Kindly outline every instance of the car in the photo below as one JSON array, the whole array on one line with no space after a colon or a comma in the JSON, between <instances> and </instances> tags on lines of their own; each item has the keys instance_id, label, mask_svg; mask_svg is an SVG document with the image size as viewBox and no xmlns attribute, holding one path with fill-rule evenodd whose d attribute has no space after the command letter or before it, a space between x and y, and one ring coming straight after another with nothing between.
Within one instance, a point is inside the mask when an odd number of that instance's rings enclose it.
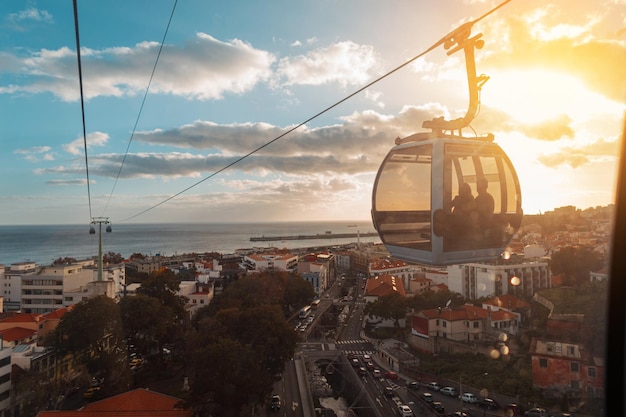
<instances>
[{"instance_id":1,"label":"car","mask_svg":"<svg viewBox=\"0 0 626 417\"><path fill-rule=\"evenodd\" d=\"M427 389L433 391L438 391L442 388L441 387L438 383L433 381L434 382L429 382L426 386Z\"/></svg>"},{"instance_id":2,"label":"car","mask_svg":"<svg viewBox=\"0 0 626 417\"><path fill-rule=\"evenodd\" d=\"M450 417L469 417L467 413L460 411L456 411L454 412L449 414Z\"/></svg>"},{"instance_id":3,"label":"car","mask_svg":"<svg viewBox=\"0 0 626 417\"><path fill-rule=\"evenodd\" d=\"M386 379L397 380L398 378L398 374L393 371L386 371L384 375Z\"/></svg>"},{"instance_id":4,"label":"car","mask_svg":"<svg viewBox=\"0 0 626 417\"><path fill-rule=\"evenodd\" d=\"M360 367L360 363L358 359L357 358L353 358L351 361L352 366L356 368Z\"/></svg>"},{"instance_id":5,"label":"car","mask_svg":"<svg viewBox=\"0 0 626 417\"><path fill-rule=\"evenodd\" d=\"M360 368L359 366L358 372L359 376L361 376L363 377L367 375L367 369L365 367L361 366Z\"/></svg>"},{"instance_id":6,"label":"car","mask_svg":"<svg viewBox=\"0 0 626 417\"><path fill-rule=\"evenodd\" d=\"M375 367L374 363L370 360L371 361L366 362L366 364L365 364L368 370L373 370Z\"/></svg>"},{"instance_id":7,"label":"car","mask_svg":"<svg viewBox=\"0 0 626 417\"><path fill-rule=\"evenodd\" d=\"M279 410L281 407L281 400L279 395L277 394L276 394L272 396L270 403L270 408L273 410Z\"/></svg>"},{"instance_id":8,"label":"car","mask_svg":"<svg viewBox=\"0 0 626 417\"><path fill-rule=\"evenodd\" d=\"M524 411L525 411L523 407L520 405L516 403L508 403L504 408L505 415L508 417L513 416L518 416L523 415Z\"/></svg>"},{"instance_id":9,"label":"car","mask_svg":"<svg viewBox=\"0 0 626 417\"><path fill-rule=\"evenodd\" d=\"M363 355L363 361L366 362L370 362L371 360L371 356L367 354Z\"/></svg>"},{"instance_id":10,"label":"car","mask_svg":"<svg viewBox=\"0 0 626 417\"><path fill-rule=\"evenodd\" d=\"M536 407L530 409L525 412L524 411L524 416L529 417L550 417L550 414L548 413L546 409L540 407Z\"/></svg>"},{"instance_id":11,"label":"car","mask_svg":"<svg viewBox=\"0 0 626 417\"><path fill-rule=\"evenodd\" d=\"M445 408L442 402L438 401L432 401L434 402L430 403L431 407L434 409L439 413L443 414L445 412Z\"/></svg>"},{"instance_id":12,"label":"car","mask_svg":"<svg viewBox=\"0 0 626 417\"><path fill-rule=\"evenodd\" d=\"M434 400L432 394L427 392L424 392L420 397L423 401L430 404L431 402L432 404Z\"/></svg>"},{"instance_id":13,"label":"car","mask_svg":"<svg viewBox=\"0 0 626 417\"><path fill-rule=\"evenodd\" d=\"M398 405L397 411L398 409L398 414L402 417L411 417L413 416L413 412L411 408L407 405L401 404L402 405Z\"/></svg>"},{"instance_id":14,"label":"car","mask_svg":"<svg viewBox=\"0 0 626 417\"><path fill-rule=\"evenodd\" d=\"M476 404L480 407L491 410L495 410L500 409L500 405L494 400L490 398L484 398Z\"/></svg>"},{"instance_id":15,"label":"car","mask_svg":"<svg viewBox=\"0 0 626 417\"><path fill-rule=\"evenodd\" d=\"M384 395L389 398L391 398L395 396L395 392L394 392L393 388L388 386L389 387L385 387Z\"/></svg>"},{"instance_id":16,"label":"car","mask_svg":"<svg viewBox=\"0 0 626 417\"><path fill-rule=\"evenodd\" d=\"M479 400L478 399L474 394L465 392L461 396L461 401L469 403L474 404L478 403Z\"/></svg>"},{"instance_id":17,"label":"car","mask_svg":"<svg viewBox=\"0 0 626 417\"><path fill-rule=\"evenodd\" d=\"M442 388L441 388L439 392L444 395L450 396L451 397L455 397L459 395L454 387L447 386Z\"/></svg>"},{"instance_id":18,"label":"car","mask_svg":"<svg viewBox=\"0 0 626 417\"><path fill-rule=\"evenodd\" d=\"M419 390L420 384L419 386L419 382L415 381L408 381L406 384L407 389L414 391Z\"/></svg>"},{"instance_id":19,"label":"car","mask_svg":"<svg viewBox=\"0 0 626 417\"><path fill-rule=\"evenodd\" d=\"M378 369L374 369L373 372L373 377L376 378L381 378L382 376L382 372Z\"/></svg>"}]
</instances>

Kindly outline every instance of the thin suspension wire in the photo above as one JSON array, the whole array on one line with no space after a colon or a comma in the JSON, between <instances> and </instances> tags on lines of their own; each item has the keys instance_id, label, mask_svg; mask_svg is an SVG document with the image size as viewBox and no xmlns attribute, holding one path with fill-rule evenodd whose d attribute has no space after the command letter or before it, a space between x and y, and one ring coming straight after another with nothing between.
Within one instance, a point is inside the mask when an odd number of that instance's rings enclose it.
<instances>
[{"instance_id":1,"label":"thin suspension wire","mask_svg":"<svg viewBox=\"0 0 626 417\"><path fill-rule=\"evenodd\" d=\"M79 25L78 19L77 0L73 0L73 5L75 28L76 47L77 51L78 71L80 91L82 122L83 139L84 145L85 164L89 211L90 222L92 218L92 209L90 187L89 169L88 160L88 151L86 135L85 109L84 104L83 82L82 75L82 69L80 48Z\"/></svg>"},{"instance_id":2,"label":"thin suspension wire","mask_svg":"<svg viewBox=\"0 0 626 417\"><path fill-rule=\"evenodd\" d=\"M114 192L119 179L135 133L145 104L146 100L161 54L173 17L177 4L177 0L175 0L159 49L152 71L146 90L144 94L138 114L121 163L115 180L110 194L103 210L103 214L107 209Z\"/></svg>"},{"instance_id":3,"label":"thin suspension wire","mask_svg":"<svg viewBox=\"0 0 626 417\"><path fill-rule=\"evenodd\" d=\"M258 147L223 167L214 172L208 176L185 188L179 192L140 212L123 220L123 222L133 219L150 211L158 207L175 198L226 170L245 159L275 142L306 124L336 107L377 83L422 57L441 45L447 40L453 38L457 31L469 28L476 23L510 2L512 0L505 0L505 1L475 20L467 22L462 25L458 28L450 32L427 49L405 62L367 84L340 100L329 106L266 143Z\"/></svg>"}]
</instances>

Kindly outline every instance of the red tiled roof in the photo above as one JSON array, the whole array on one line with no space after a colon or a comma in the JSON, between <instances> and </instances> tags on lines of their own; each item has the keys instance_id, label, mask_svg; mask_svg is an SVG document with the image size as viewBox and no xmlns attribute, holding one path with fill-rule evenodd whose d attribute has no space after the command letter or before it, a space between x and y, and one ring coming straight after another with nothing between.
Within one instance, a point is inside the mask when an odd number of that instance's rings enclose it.
<instances>
[{"instance_id":1,"label":"red tiled roof","mask_svg":"<svg viewBox=\"0 0 626 417\"><path fill-rule=\"evenodd\" d=\"M88 404L82 409L70 411L44 411L39 413L37 417L99 417L106 416L129 417L191 417L193 410L182 410L174 407L181 401L174 397L144 389L136 389L118 395Z\"/></svg>"},{"instance_id":2,"label":"red tiled roof","mask_svg":"<svg viewBox=\"0 0 626 417\"><path fill-rule=\"evenodd\" d=\"M72 305L67 307L61 308L46 314L42 317L46 320L60 320L67 312L71 311L74 307L74 305Z\"/></svg>"},{"instance_id":3,"label":"red tiled roof","mask_svg":"<svg viewBox=\"0 0 626 417\"><path fill-rule=\"evenodd\" d=\"M381 297L395 292L399 294L403 297L405 297L406 293L403 282L401 279L389 274L382 274L372 278L368 279L366 283L365 294L367 296L374 296Z\"/></svg>"},{"instance_id":4,"label":"red tiled roof","mask_svg":"<svg viewBox=\"0 0 626 417\"><path fill-rule=\"evenodd\" d=\"M26 313L18 313L1 320L2 323L38 323L42 318L42 314Z\"/></svg>"},{"instance_id":5,"label":"red tiled roof","mask_svg":"<svg viewBox=\"0 0 626 417\"><path fill-rule=\"evenodd\" d=\"M0 335L4 341L11 342L21 340L27 338L35 336L37 331L21 327L12 327L4 330L0 330Z\"/></svg>"}]
</instances>

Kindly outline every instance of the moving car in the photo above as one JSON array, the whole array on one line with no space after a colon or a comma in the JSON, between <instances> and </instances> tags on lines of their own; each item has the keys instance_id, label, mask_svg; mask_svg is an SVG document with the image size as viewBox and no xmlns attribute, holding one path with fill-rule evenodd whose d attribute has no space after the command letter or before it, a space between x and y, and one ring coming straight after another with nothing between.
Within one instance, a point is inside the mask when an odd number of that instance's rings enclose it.
<instances>
[{"instance_id":1,"label":"moving car","mask_svg":"<svg viewBox=\"0 0 626 417\"><path fill-rule=\"evenodd\" d=\"M398 414L402 417L413 417L413 413L411 408L407 405L402 404L398 406L397 411L398 409Z\"/></svg>"},{"instance_id":2,"label":"moving car","mask_svg":"<svg viewBox=\"0 0 626 417\"><path fill-rule=\"evenodd\" d=\"M469 403L474 404L478 403L479 400L478 399L474 394L465 392L461 396L461 401Z\"/></svg>"},{"instance_id":3,"label":"moving car","mask_svg":"<svg viewBox=\"0 0 626 417\"><path fill-rule=\"evenodd\" d=\"M270 408L273 410L277 410L281 408L281 400L279 395L276 394L272 396L270 403Z\"/></svg>"},{"instance_id":4,"label":"moving car","mask_svg":"<svg viewBox=\"0 0 626 417\"><path fill-rule=\"evenodd\" d=\"M390 398L394 397L395 393L392 387L385 387L385 390L384 395L389 398Z\"/></svg>"},{"instance_id":5,"label":"moving car","mask_svg":"<svg viewBox=\"0 0 626 417\"><path fill-rule=\"evenodd\" d=\"M393 371L387 371L385 374L385 378L387 379L396 380L398 379L398 374Z\"/></svg>"},{"instance_id":6,"label":"moving car","mask_svg":"<svg viewBox=\"0 0 626 417\"><path fill-rule=\"evenodd\" d=\"M422 392L421 398L424 402L429 403L433 403L434 400L432 394L427 392L423 393Z\"/></svg>"},{"instance_id":7,"label":"moving car","mask_svg":"<svg viewBox=\"0 0 626 417\"><path fill-rule=\"evenodd\" d=\"M378 369L374 369L373 372L373 377L376 378L381 378L382 376L382 372Z\"/></svg>"},{"instance_id":8,"label":"moving car","mask_svg":"<svg viewBox=\"0 0 626 417\"><path fill-rule=\"evenodd\" d=\"M476 404L480 407L490 410L495 410L500 409L500 405L494 400L490 398L484 398L478 403Z\"/></svg>"},{"instance_id":9,"label":"moving car","mask_svg":"<svg viewBox=\"0 0 626 417\"><path fill-rule=\"evenodd\" d=\"M406 385L406 387L410 390L414 390L412 391L419 390L419 382L415 381L408 381Z\"/></svg>"},{"instance_id":10,"label":"moving car","mask_svg":"<svg viewBox=\"0 0 626 417\"><path fill-rule=\"evenodd\" d=\"M442 394L452 397L456 397L458 394L455 388L453 387L447 386L442 388L441 388L439 392Z\"/></svg>"},{"instance_id":11,"label":"moving car","mask_svg":"<svg viewBox=\"0 0 626 417\"><path fill-rule=\"evenodd\" d=\"M431 382L426 385L426 388L432 391L438 391L442 388L441 387L437 382Z\"/></svg>"},{"instance_id":12,"label":"moving car","mask_svg":"<svg viewBox=\"0 0 626 417\"><path fill-rule=\"evenodd\" d=\"M445 408L442 402L438 401L435 401L431 403L431 407L437 411L437 412L442 414L445 412Z\"/></svg>"}]
</instances>

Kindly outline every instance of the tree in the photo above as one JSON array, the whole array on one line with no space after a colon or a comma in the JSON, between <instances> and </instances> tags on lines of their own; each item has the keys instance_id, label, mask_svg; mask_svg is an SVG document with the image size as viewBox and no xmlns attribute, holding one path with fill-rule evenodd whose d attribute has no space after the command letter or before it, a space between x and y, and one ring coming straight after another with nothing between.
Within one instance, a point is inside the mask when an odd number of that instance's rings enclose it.
<instances>
[{"instance_id":1,"label":"tree","mask_svg":"<svg viewBox=\"0 0 626 417\"><path fill-rule=\"evenodd\" d=\"M105 391L120 392L128 388L130 381L130 376L127 364L126 346L123 339L123 331L120 313L117 303L113 300L105 296L98 296L79 303L62 317L57 327L51 334L46 342L57 350L59 354L71 353L80 364L84 364L91 375L105 378Z\"/></svg>"},{"instance_id":2,"label":"tree","mask_svg":"<svg viewBox=\"0 0 626 417\"><path fill-rule=\"evenodd\" d=\"M297 337L277 305L261 305L245 309L234 308L219 311L215 316L204 319L198 323L198 330L190 340L191 361L194 365L191 370L190 381L192 400L196 409L206 409L209 404L213 413L221 415L237 415L242 409L262 403L271 392L274 375L282 371L285 363L294 353Z\"/></svg>"},{"instance_id":3,"label":"tree","mask_svg":"<svg viewBox=\"0 0 626 417\"><path fill-rule=\"evenodd\" d=\"M602 257L590 247L584 246L578 247L565 247L561 249L553 254L550 263L552 274L563 274L565 279L565 283L579 287L589 282L589 272L600 269L604 264Z\"/></svg>"},{"instance_id":4,"label":"tree","mask_svg":"<svg viewBox=\"0 0 626 417\"><path fill-rule=\"evenodd\" d=\"M131 297L125 297L120 300L119 305L125 336L127 340L136 347L139 352L145 354L150 354L150 345L155 342L159 342L163 343L168 333L168 328L177 325L173 311L168 307L164 305L156 298L143 295L138 295Z\"/></svg>"},{"instance_id":5,"label":"tree","mask_svg":"<svg viewBox=\"0 0 626 417\"><path fill-rule=\"evenodd\" d=\"M365 314L371 314L386 319L394 319L397 327L400 319L405 317L407 305L404 297L394 291L393 293L380 297L375 301L366 305L364 310Z\"/></svg>"},{"instance_id":6,"label":"tree","mask_svg":"<svg viewBox=\"0 0 626 417\"><path fill-rule=\"evenodd\" d=\"M120 264L123 260L123 256L119 253L115 253L111 251L103 255L103 263L106 264Z\"/></svg>"},{"instance_id":7,"label":"tree","mask_svg":"<svg viewBox=\"0 0 626 417\"><path fill-rule=\"evenodd\" d=\"M59 257L53 261L52 265L70 265L77 262L78 261L74 258L70 257Z\"/></svg>"},{"instance_id":8,"label":"tree","mask_svg":"<svg viewBox=\"0 0 626 417\"><path fill-rule=\"evenodd\" d=\"M163 305L171 308L177 318L181 319L185 316L184 307L187 298L176 295L179 289L180 280L172 270L164 270L151 273L148 277L137 290L137 294L140 294L158 299Z\"/></svg>"}]
</instances>

